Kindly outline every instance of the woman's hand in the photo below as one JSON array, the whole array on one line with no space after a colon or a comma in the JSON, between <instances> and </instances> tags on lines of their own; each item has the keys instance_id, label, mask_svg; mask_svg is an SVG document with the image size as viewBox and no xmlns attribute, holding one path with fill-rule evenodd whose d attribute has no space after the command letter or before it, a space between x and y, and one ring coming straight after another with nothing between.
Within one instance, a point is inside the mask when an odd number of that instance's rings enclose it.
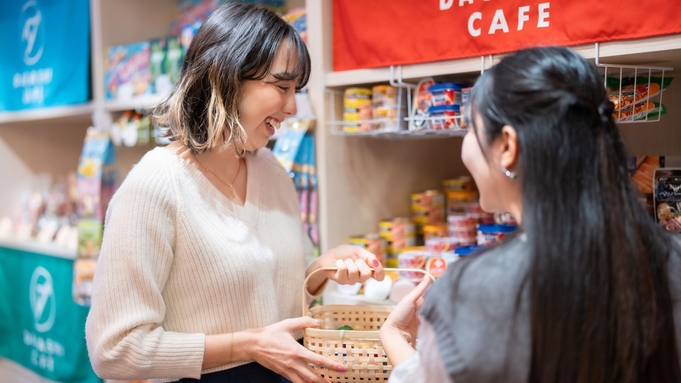
<instances>
[{"instance_id":1,"label":"woman's hand","mask_svg":"<svg viewBox=\"0 0 681 383\"><path fill-rule=\"evenodd\" d=\"M307 274L319 268L332 267L338 268L336 271L326 271L322 273L315 274L308 283L308 291L315 295L323 285L326 279L331 279L341 284L349 284L362 283L371 277L380 281L385 278L385 273L382 265L377 259L375 255L359 246L347 245L342 245L328 251L319 257L310 267Z\"/></svg>"},{"instance_id":2,"label":"woman's hand","mask_svg":"<svg viewBox=\"0 0 681 383\"><path fill-rule=\"evenodd\" d=\"M320 378L308 367L308 363L334 371L345 372L346 368L330 359L308 350L297 342L293 336L293 332L310 327L317 328L320 324L310 317L298 317L300 318L287 319L255 331L257 332L256 340L252 354L254 360L265 367L285 377L294 383L310 382L327 383L325 379Z\"/></svg>"},{"instance_id":3,"label":"woman's hand","mask_svg":"<svg viewBox=\"0 0 681 383\"><path fill-rule=\"evenodd\" d=\"M423 295L431 281L429 277L424 277L424 279L418 286L402 299L399 303L392 311L384 323L381 327L380 334L381 341L388 357L392 364L396 366L410 356L414 351L410 344L415 340L420 322L418 316L418 311L422 305L424 300Z\"/></svg>"}]
</instances>

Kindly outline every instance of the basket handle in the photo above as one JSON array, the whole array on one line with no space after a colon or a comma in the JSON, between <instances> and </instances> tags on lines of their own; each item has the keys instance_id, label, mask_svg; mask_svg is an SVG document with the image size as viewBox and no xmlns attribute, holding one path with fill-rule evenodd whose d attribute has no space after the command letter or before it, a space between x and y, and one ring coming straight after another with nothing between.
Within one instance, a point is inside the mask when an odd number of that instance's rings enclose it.
<instances>
[{"instance_id":1,"label":"basket handle","mask_svg":"<svg viewBox=\"0 0 681 383\"><path fill-rule=\"evenodd\" d=\"M307 312L306 297L307 284L311 277L315 274L322 271L335 271L339 269L336 267L322 267L310 272L304 281L303 285L302 294L302 315L305 316ZM422 269L410 268L384 268L385 271L411 272L418 272L424 274L424 276L429 277L432 281L436 281L435 280L434 276L428 272ZM371 268L370 270L372 271L375 269Z\"/></svg>"}]
</instances>

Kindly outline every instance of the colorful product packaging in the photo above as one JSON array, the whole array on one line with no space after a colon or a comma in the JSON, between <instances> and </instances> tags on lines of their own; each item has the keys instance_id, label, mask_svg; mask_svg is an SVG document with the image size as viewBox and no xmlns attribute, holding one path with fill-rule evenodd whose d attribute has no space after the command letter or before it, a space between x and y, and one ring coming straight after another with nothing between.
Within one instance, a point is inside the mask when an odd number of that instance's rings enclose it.
<instances>
[{"instance_id":1,"label":"colorful product packaging","mask_svg":"<svg viewBox=\"0 0 681 383\"><path fill-rule=\"evenodd\" d=\"M654 197L655 219L664 229L672 232L681 233L681 169L663 168L658 168L654 174Z\"/></svg>"},{"instance_id":2,"label":"colorful product packaging","mask_svg":"<svg viewBox=\"0 0 681 383\"><path fill-rule=\"evenodd\" d=\"M107 99L127 100L137 96L151 93L150 52L150 43L147 41L132 44L112 46L108 49L104 76L106 96Z\"/></svg>"}]
</instances>

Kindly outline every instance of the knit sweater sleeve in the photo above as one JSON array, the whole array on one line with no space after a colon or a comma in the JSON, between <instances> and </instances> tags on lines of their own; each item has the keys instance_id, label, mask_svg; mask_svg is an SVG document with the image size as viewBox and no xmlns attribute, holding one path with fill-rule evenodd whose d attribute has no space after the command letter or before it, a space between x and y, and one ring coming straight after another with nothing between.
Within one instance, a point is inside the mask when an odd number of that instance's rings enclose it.
<instances>
[{"instance_id":1,"label":"knit sweater sleeve","mask_svg":"<svg viewBox=\"0 0 681 383\"><path fill-rule=\"evenodd\" d=\"M113 198L107 212L105 234L94 280L92 304L86 323L86 334L88 350L93 369L101 378L122 380L145 379L169 379L187 377L196 378L200 376L206 335L165 331L162 325L166 309L162 295L171 267L180 199L176 194L169 170L160 164L143 160L130 173Z\"/></svg>"}]
</instances>

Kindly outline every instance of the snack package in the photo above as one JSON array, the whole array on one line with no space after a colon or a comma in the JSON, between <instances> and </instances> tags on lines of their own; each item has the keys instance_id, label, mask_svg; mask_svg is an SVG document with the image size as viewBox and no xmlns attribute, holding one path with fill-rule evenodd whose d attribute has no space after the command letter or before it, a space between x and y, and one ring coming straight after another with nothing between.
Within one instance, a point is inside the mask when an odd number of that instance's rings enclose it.
<instances>
[{"instance_id":1,"label":"snack package","mask_svg":"<svg viewBox=\"0 0 681 383\"><path fill-rule=\"evenodd\" d=\"M607 82L607 90L609 99L614 105L616 110L630 108L654 97L669 86L673 78L669 77L655 77L640 76L636 77L626 77L622 79L622 87L620 95L620 82L618 77L608 77Z\"/></svg>"},{"instance_id":2,"label":"snack package","mask_svg":"<svg viewBox=\"0 0 681 383\"><path fill-rule=\"evenodd\" d=\"M420 130L429 127L427 122L429 108L432 106L432 95L429 90L431 86L435 84L435 81L431 78L425 78L418 83L414 95L414 99L412 108L414 119L409 121L408 130Z\"/></svg>"},{"instance_id":3,"label":"snack package","mask_svg":"<svg viewBox=\"0 0 681 383\"><path fill-rule=\"evenodd\" d=\"M636 157L629 157L627 166L629 171L630 178L634 185L639 189L642 194L653 194L653 178L655 171L659 168L664 166L664 157L658 156L638 156Z\"/></svg>"},{"instance_id":4,"label":"snack package","mask_svg":"<svg viewBox=\"0 0 681 383\"><path fill-rule=\"evenodd\" d=\"M650 120L657 120L659 116L666 114L666 108L664 104L648 101L644 102L633 107L615 111L613 113L614 121L623 122Z\"/></svg>"},{"instance_id":5,"label":"snack package","mask_svg":"<svg viewBox=\"0 0 681 383\"><path fill-rule=\"evenodd\" d=\"M666 230L678 233L681 233L681 169L660 168L655 171L654 180L655 191L654 196L655 220Z\"/></svg>"},{"instance_id":6,"label":"snack package","mask_svg":"<svg viewBox=\"0 0 681 383\"><path fill-rule=\"evenodd\" d=\"M150 43L148 41L125 45L112 46L108 49L106 63L104 80L107 99L113 99L126 100L141 95L151 93L150 52Z\"/></svg>"}]
</instances>

